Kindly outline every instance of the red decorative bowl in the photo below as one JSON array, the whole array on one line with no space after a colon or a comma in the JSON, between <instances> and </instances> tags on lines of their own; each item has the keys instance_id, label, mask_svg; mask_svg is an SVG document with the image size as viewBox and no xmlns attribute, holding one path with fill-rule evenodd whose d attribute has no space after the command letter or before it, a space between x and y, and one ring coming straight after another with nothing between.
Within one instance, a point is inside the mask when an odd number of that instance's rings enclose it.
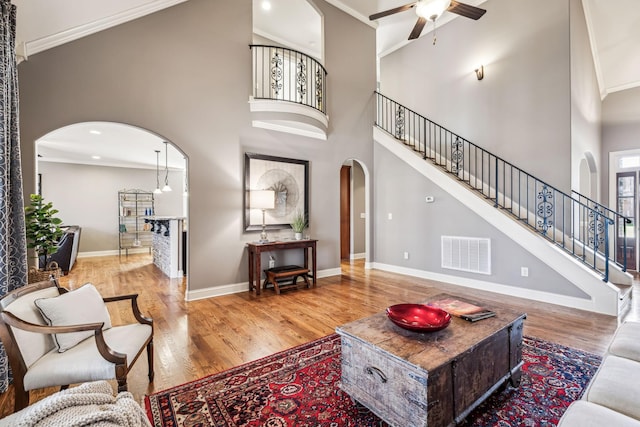
<instances>
[{"instance_id":1,"label":"red decorative bowl","mask_svg":"<svg viewBox=\"0 0 640 427\"><path fill-rule=\"evenodd\" d=\"M386 310L387 316L395 324L405 329L418 332L431 332L441 330L447 327L451 320L451 315L442 309L422 304L412 304L407 303L390 306Z\"/></svg>"}]
</instances>

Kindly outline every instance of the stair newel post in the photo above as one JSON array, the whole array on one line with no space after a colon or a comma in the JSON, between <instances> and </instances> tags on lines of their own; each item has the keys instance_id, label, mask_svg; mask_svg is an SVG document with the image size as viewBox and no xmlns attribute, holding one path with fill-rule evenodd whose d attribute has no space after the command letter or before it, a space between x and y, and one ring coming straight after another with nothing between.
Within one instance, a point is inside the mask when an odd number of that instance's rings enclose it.
<instances>
[{"instance_id":1,"label":"stair newel post","mask_svg":"<svg viewBox=\"0 0 640 427\"><path fill-rule=\"evenodd\" d=\"M622 224L623 222L623 271L626 272L627 270L627 235L626 230L627 218L623 216Z\"/></svg>"},{"instance_id":2,"label":"stair newel post","mask_svg":"<svg viewBox=\"0 0 640 427\"><path fill-rule=\"evenodd\" d=\"M605 258L604 256L605 267L605 271L603 281L606 282L608 281L609 267L609 231L609 227L613 222L610 223L608 218L605 217L605 221L604 234L605 234L604 239L605 246L604 250Z\"/></svg>"},{"instance_id":3,"label":"stair newel post","mask_svg":"<svg viewBox=\"0 0 640 427\"><path fill-rule=\"evenodd\" d=\"M498 185L499 179L498 162L498 158L499 157L495 156L495 202L494 207L498 208L499 200L499 190Z\"/></svg>"}]
</instances>

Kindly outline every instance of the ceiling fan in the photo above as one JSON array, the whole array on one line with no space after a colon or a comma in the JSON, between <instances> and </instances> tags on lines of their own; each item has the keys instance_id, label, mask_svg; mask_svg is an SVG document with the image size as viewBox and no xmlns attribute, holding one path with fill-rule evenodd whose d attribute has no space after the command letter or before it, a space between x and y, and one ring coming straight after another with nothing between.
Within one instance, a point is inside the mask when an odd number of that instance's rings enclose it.
<instances>
[{"instance_id":1,"label":"ceiling fan","mask_svg":"<svg viewBox=\"0 0 640 427\"><path fill-rule=\"evenodd\" d=\"M371 15L368 19L374 20L411 9L415 7L418 19L408 38L410 40L418 38L428 20L434 22L445 11L451 12L471 19L477 20L485 14L486 10L454 0L418 0L418 1Z\"/></svg>"}]
</instances>

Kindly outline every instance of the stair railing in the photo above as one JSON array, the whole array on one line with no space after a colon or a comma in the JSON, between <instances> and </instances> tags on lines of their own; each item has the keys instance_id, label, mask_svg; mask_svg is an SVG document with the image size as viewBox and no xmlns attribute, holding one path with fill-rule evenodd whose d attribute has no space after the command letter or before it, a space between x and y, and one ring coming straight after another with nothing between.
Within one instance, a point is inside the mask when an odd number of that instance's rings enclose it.
<instances>
[{"instance_id":1,"label":"stair railing","mask_svg":"<svg viewBox=\"0 0 640 427\"><path fill-rule=\"evenodd\" d=\"M324 67L315 59L301 52L288 48L264 45L249 45L252 51L253 67L253 99L265 99L291 102L309 106L326 114L326 79L327 73Z\"/></svg>"},{"instance_id":2,"label":"stair railing","mask_svg":"<svg viewBox=\"0 0 640 427\"><path fill-rule=\"evenodd\" d=\"M611 237L612 247L621 250L614 250L613 261L625 271L627 270L628 251L627 244L627 236L628 226L633 227L633 221L632 219L617 212L575 191L572 191L573 198L588 206L592 209L600 212L615 224L615 233Z\"/></svg>"},{"instance_id":3,"label":"stair railing","mask_svg":"<svg viewBox=\"0 0 640 427\"><path fill-rule=\"evenodd\" d=\"M419 153L424 160L429 160L468 185L493 203L496 208L500 208L601 275L606 282L609 277L609 226L615 222L605 215L602 210L592 208L588 204L574 198L490 152L474 144L457 134L383 95L377 91L377 113L376 126Z\"/></svg>"}]
</instances>

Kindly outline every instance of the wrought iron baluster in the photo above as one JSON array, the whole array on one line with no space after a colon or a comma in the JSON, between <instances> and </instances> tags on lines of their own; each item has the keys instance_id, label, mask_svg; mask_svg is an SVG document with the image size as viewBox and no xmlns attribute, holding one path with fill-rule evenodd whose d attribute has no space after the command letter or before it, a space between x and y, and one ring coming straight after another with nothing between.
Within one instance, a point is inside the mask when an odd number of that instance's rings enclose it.
<instances>
[{"instance_id":1,"label":"wrought iron baluster","mask_svg":"<svg viewBox=\"0 0 640 427\"><path fill-rule=\"evenodd\" d=\"M271 60L272 67L271 68L271 77L272 81L271 83L271 87L274 93L275 98L278 98L280 92L283 88L282 80L283 78L283 60L277 50Z\"/></svg>"},{"instance_id":2,"label":"wrought iron baluster","mask_svg":"<svg viewBox=\"0 0 640 427\"><path fill-rule=\"evenodd\" d=\"M307 77L306 75L307 67L306 63L303 58L299 58L297 63L296 84L300 103L304 102L307 91Z\"/></svg>"},{"instance_id":3,"label":"wrought iron baluster","mask_svg":"<svg viewBox=\"0 0 640 427\"><path fill-rule=\"evenodd\" d=\"M538 228L540 228L543 235L547 236L547 232L553 225L553 219L551 219L554 213L553 194L546 184L544 184L541 190L537 195L538 202L537 207L537 215L543 219L537 221Z\"/></svg>"},{"instance_id":4,"label":"wrought iron baluster","mask_svg":"<svg viewBox=\"0 0 640 427\"><path fill-rule=\"evenodd\" d=\"M405 108L401 106L396 109L395 120L395 137L400 140L405 141L404 135L405 131Z\"/></svg>"}]
</instances>

